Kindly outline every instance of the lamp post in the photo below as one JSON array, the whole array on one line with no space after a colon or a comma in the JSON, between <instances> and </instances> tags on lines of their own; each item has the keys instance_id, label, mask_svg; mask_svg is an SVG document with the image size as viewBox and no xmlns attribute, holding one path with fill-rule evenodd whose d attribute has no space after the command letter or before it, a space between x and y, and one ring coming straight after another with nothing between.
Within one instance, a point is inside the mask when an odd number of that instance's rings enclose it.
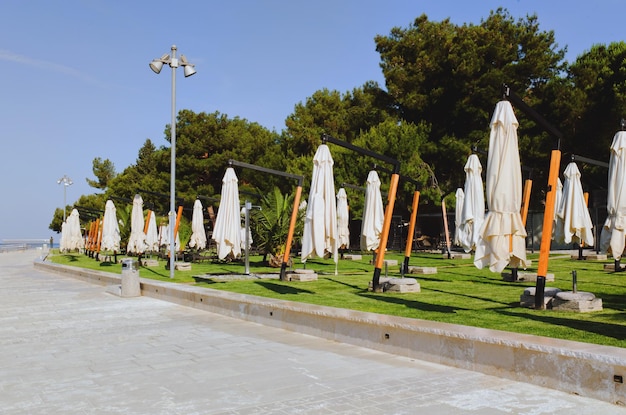
<instances>
[{"instance_id":1,"label":"lamp post","mask_svg":"<svg viewBox=\"0 0 626 415\"><path fill-rule=\"evenodd\" d=\"M177 66L183 66L184 70L184 76L188 77L196 73L194 65L189 63L183 55L180 55L180 60L176 58L176 52L177 48L174 44L171 48L171 54L165 54L160 58L154 59L149 65L152 70L157 74L159 74L164 64L168 64L172 69L171 113L171 167L170 190L169 234L170 246L170 278L174 278L175 258L175 231L174 227L176 211L175 200L175 186L176 130L176 77L175 75Z\"/></svg>"},{"instance_id":2,"label":"lamp post","mask_svg":"<svg viewBox=\"0 0 626 415\"><path fill-rule=\"evenodd\" d=\"M57 184L63 184L64 193L63 212L63 221L65 224L66 218L66 193L67 187L73 184L73 181L66 175L63 176L63 177L58 180L57 179Z\"/></svg>"}]
</instances>

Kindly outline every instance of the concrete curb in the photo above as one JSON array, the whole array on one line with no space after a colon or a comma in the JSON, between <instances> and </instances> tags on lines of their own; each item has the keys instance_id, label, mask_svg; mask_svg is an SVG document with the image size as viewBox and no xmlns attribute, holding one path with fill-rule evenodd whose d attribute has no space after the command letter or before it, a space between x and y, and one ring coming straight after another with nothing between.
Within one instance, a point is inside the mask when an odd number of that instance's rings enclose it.
<instances>
[{"instance_id":1,"label":"concrete curb","mask_svg":"<svg viewBox=\"0 0 626 415\"><path fill-rule=\"evenodd\" d=\"M271 299L141 278L140 282L142 295L240 319L296 332L412 358L456 367L575 394L621 405L626 405L626 387L623 382L626 377L626 349L605 346L442 323ZM34 264L36 268L77 278L95 284L107 286L121 283L121 275L55 264L38 260Z\"/></svg>"}]
</instances>

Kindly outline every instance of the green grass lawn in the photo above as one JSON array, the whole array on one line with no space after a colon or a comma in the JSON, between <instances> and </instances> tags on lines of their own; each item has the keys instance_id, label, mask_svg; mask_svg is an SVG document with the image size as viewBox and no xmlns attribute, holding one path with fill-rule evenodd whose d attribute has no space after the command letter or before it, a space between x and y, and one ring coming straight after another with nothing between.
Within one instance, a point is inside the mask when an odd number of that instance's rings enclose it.
<instances>
[{"instance_id":1,"label":"green grass lawn","mask_svg":"<svg viewBox=\"0 0 626 415\"><path fill-rule=\"evenodd\" d=\"M553 254L550 259L548 273L555 273L555 282L547 282L547 287L555 287L568 291L572 290L572 269L577 271L578 291L590 292L603 300L603 311L582 313L547 310L537 310L521 307L519 301L525 287L536 285L532 282L507 282L498 274L476 269L471 260L447 260L440 254L417 253L411 257L410 266L436 267L438 272L430 275L409 275L421 284L421 293L376 293L368 291L368 283L372 280L374 266L369 263L372 255L364 255L361 261L339 260L337 276L333 260L311 259L306 263L306 268L316 270L319 280L307 282L284 282L277 279L225 279L218 276L225 274L244 274L243 261L192 263L192 271L175 271L175 279L170 279L163 260L158 267L142 267L139 272L142 277L266 297L421 319L558 338L598 344L626 347L626 274L603 271L603 262L571 260L568 254ZM85 268L121 273L121 265L108 262L99 262L82 254L56 254L49 258L53 262ZM259 256L251 256L250 261L250 274L278 273L279 269L263 266ZM402 263L403 253L389 252L385 257ZM535 271L539 254L528 254L533 263L529 271ZM399 267L389 267L388 276L399 277ZM294 268L304 268L297 258L294 262Z\"/></svg>"}]
</instances>

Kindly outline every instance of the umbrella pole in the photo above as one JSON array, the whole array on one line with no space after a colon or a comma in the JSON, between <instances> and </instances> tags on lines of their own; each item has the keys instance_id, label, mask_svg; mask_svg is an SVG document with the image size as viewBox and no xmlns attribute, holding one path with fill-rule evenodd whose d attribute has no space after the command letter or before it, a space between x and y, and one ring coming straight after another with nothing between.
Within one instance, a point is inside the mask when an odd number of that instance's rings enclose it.
<instances>
[{"instance_id":1,"label":"umbrella pole","mask_svg":"<svg viewBox=\"0 0 626 415\"><path fill-rule=\"evenodd\" d=\"M420 194L420 192L416 190L414 193L412 208L407 237L405 249L405 255L404 262L402 268L402 275L408 273L408 267L412 249L416 218L417 213L418 209L418 205Z\"/></svg>"},{"instance_id":2,"label":"umbrella pole","mask_svg":"<svg viewBox=\"0 0 626 415\"><path fill-rule=\"evenodd\" d=\"M172 266L173 264L175 270L176 252L176 244L175 246L176 238L177 233L178 235L178 230L183 210L183 206L179 206L178 209L176 218L174 231L173 236L174 240L170 242L173 244L174 248L175 249L171 252L174 252L174 257L171 262Z\"/></svg>"},{"instance_id":3,"label":"umbrella pole","mask_svg":"<svg viewBox=\"0 0 626 415\"><path fill-rule=\"evenodd\" d=\"M535 309L545 309L544 298L546 277L547 273L550 247L556 198L557 179L560 166L561 153L560 150L552 150L551 156L548 182L545 205L541 242L537 276L535 296Z\"/></svg>"},{"instance_id":4,"label":"umbrella pole","mask_svg":"<svg viewBox=\"0 0 626 415\"><path fill-rule=\"evenodd\" d=\"M144 234L147 234L148 232L149 224L151 216L151 210L148 210L145 222L144 230Z\"/></svg>"},{"instance_id":5,"label":"umbrella pole","mask_svg":"<svg viewBox=\"0 0 626 415\"><path fill-rule=\"evenodd\" d=\"M580 239L579 244L579 250L578 248L579 253L578 260L582 260L584 259L583 254L584 242L582 238L578 238ZM589 194L588 192L584 192L583 195L585 201L585 205L588 209L588 204Z\"/></svg>"},{"instance_id":6,"label":"umbrella pole","mask_svg":"<svg viewBox=\"0 0 626 415\"><path fill-rule=\"evenodd\" d=\"M446 242L447 256L448 259L451 259L450 246L450 241L448 227L447 215L445 203L445 200L442 200L442 211L444 227L445 238Z\"/></svg>"},{"instance_id":7,"label":"umbrella pole","mask_svg":"<svg viewBox=\"0 0 626 415\"><path fill-rule=\"evenodd\" d=\"M249 254L249 213L251 209L251 203L246 200L244 205L245 207L245 214L244 218L245 226L244 224L245 230L245 238L244 242L245 246L245 260L244 264L245 264L244 275L250 275Z\"/></svg>"},{"instance_id":8,"label":"umbrella pole","mask_svg":"<svg viewBox=\"0 0 626 415\"><path fill-rule=\"evenodd\" d=\"M97 229L96 231L98 236L97 240L96 249L96 253L95 258L98 262L99 258L99 254L102 240L103 226L103 219L99 219Z\"/></svg>"},{"instance_id":9,"label":"umbrella pole","mask_svg":"<svg viewBox=\"0 0 626 415\"><path fill-rule=\"evenodd\" d=\"M280 280L282 281L286 280L286 268L289 261L290 256L290 252L293 239L294 232L297 221L298 212L302 190L302 186L298 185L296 189L296 193L294 199L294 203L291 217L290 221L290 225L285 248L282 264L281 263Z\"/></svg>"},{"instance_id":10,"label":"umbrella pole","mask_svg":"<svg viewBox=\"0 0 626 415\"><path fill-rule=\"evenodd\" d=\"M372 289L375 291L379 290L379 284L381 271L384 260L386 245L387 245L388 237L396 196L399 178L398 172L391 175L390 187L388 197L388 203L385 212L382 231L378 251L376 258L375 267L372 283Z\"/></svg>"}]
</instances>

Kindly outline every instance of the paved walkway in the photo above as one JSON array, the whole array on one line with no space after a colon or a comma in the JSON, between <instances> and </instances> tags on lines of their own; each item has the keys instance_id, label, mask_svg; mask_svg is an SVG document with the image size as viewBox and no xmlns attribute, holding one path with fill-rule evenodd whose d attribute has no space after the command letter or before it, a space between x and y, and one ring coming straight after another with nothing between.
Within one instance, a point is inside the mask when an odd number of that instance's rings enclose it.
<instances>
[{"instance_id":1,"label":"paved walkway","mask_svg":"<svg viewBox=\"0 0 626 415\"><path fill-rule=\"evenodd\" d=\"M603 402L472 372L405 358L229 318L145 297L123 298L106 293L106 289L70 278L35 270L32 265L38 251L0 253L0 414L182 414L361 414L493 415L502 414L600 414L626 414L626 408Z\"/></svg>"}]
</instances>

